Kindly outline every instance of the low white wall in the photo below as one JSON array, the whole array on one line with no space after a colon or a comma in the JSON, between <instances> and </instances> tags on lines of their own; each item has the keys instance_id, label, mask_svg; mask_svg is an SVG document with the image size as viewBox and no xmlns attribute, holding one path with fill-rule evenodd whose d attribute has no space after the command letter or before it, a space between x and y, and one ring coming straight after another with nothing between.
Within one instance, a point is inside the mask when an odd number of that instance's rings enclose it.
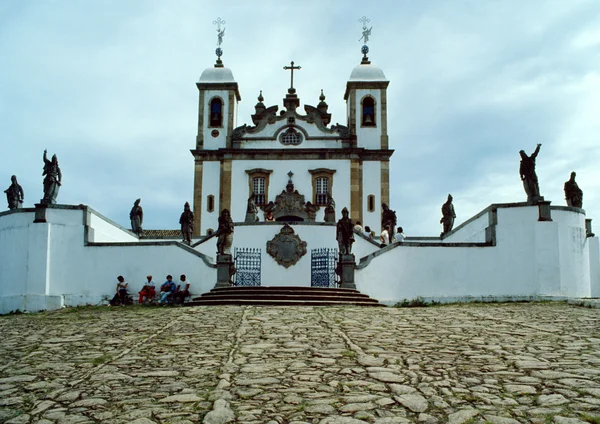
<instances>
[{"instance_id":1,"label":"low white wall","mask_svg":"<svg viewBox=\"0 0 600 424\"><path fill-rule=\"evenodd\" d=\"M587 239L589 248L590 278L591 293L590 296L596 298L600 298L600 245L598 237L591 237Z\"/></svg>"},{"instance_id":2,"label":"low white wall","mask_svg":"<svg viewBox=\"0 0 600 424\"><path fill-rule=\"evenodd\" d=\"M454 299L471 297L524 298L540 296L563 297L590 296L591 290L589 245L598 243L593 239L585 239L583 214L571 211L552 211L553 222L538 222L538 207L523 207L497 208L496 246L472 243L461 246L446 246L442 243L428 245L407 243L386 248L372 256L366 266L356 271L357 289L387 303L420 297L439 299L450 298Z\"/></svg>"},{"instance_id":3,"label":"low white wall","mask_svg":"<svg viewBox=\"0 0 600 424\"><path fill-rule=\"evenodd\" d=\"M198 295L211 289L216 282L216 269L209 266L195 253L176 243L170 241L153 243L130 243L126 242L104 243L85 242L86 228L83 224L85 215L94 216L86 207L64 207L60 208L48 208L46 212L47 223L34 223L34 212L19 212L0 216L0 246L2 253L0 260L0 314L16 310L35 311L70 306L99 303L107 296L112 297L115 292L117 275L123 275L129 283L129 290L137 299L137 293L142 287L148 274L152 274L156 285L163 283L167 274L173 275L175 281L179 281L179 274L185 274L192 285L192 293ZM88 234L118 237L122 240L131 236L118 226L111 230L108 226L109 222L96 215L99 219L89 219ZM92 225L99 225L102 231L97 231Z\"/></svg>"},{"instance_id":4,"label":"low white wall","mask_svg":"<svg viewBox=\"0 0 600 424\"><path fill-rule=\"evenodd\" d=\"M489 210L484 210L474 220L465 222L465 223L458 227L449 235L445 237L442 241L446 243L463 242L480 242L482 243L486 241L486 229L490 224Z\"/></svg>"},{"instance_id":5,"label":"low white wall","mask_svg":"<svg viewBox=\"0 0 600 424\"><path fill-rule=\"evenodd\" d=\"M93 242L135 242L139 241L138 237L126 229L109 220L92 209L88 209L87 217L88 221L87 221L89 228L88 241Z\"/></svg>"}]
</instances>

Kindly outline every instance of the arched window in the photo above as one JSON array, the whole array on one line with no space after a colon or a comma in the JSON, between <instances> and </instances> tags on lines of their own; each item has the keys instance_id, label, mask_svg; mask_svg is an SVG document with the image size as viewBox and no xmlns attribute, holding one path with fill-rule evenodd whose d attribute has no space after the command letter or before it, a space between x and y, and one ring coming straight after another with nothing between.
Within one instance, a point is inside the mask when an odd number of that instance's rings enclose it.
<instances>
[{"instance_id":1,"label":"arched window","mask_svg":"<svg viewBox=\"0 0 600 424\"><path fill-rule=\"evenodd\" d=\"M376 126L375 106L375 102L373 98L369 96L362 99L362 113L361 126Z\"/></svg>"},{"instance_id":2,"label":"arched window","mask_svg":"<svg viewBox=\"0 0 600 424\"><path fill-rule=\"evenodd\" d=\"M210 123L210 127L222 127L223 119L223 101L219 98L213 98L210 102L210 117L209 121Z\"/></svg>"},{"instance_id":3,"label":"arched window","mask_svg":"<svg viewBox=\"0 0 600 424\"><path fill-rule=\"evenodd\" d=\"M367 200L367 206L368 212L374 212L375 210L375 196L373 195L368 195Z\"/></svg>"},{"instance_id":4,"label":"arched window","mask_svg":"<svg viewBox=\"0 0 600 424\"><path fill-rule=\"evenodd\" d=\"M213 212L214 210L214 195L208 195L207 198L207 211L209 212Z\"/></svg>"}]
</instances>

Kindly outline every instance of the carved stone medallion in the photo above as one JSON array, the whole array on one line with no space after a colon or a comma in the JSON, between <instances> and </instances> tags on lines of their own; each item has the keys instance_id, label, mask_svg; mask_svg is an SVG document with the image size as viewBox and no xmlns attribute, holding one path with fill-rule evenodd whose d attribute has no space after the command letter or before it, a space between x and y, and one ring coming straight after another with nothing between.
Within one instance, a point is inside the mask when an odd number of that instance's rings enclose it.
<instances>
[{"instance_id":1,"label":"carved stone medallion","mask_svg":"<svg viewBox=\"0 0 600 424\"><path fill-rule=\"evenodd\" d=\"M307 242L301 240L291 227L287 224L285 224L277 235L271 240L267 242L267 251L275 260L278 264L288 268L298 262L300 258L307 253Z\"/></svg>"}]
</instances>

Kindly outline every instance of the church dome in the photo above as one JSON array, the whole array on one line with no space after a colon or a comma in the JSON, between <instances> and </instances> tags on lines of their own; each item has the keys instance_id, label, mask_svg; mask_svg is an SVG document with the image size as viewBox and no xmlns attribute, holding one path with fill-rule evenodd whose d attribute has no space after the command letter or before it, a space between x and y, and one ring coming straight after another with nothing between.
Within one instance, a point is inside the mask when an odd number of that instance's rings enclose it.
<instances>
[{"instance_id":1,"label":"church dome","mask_svg":"<svg viewBox=\"0 0 600 424\"><path fill-rule=\"evenodd\" d=\"M349 79L349 81L388 81L385 76L381 68L372 65L363 63L357 66L353 69Z\"/></svg>"},{"instance_id":2,"label":"church dome","mask_svg":"<svg viewBox=\"0 0 600 424\"><path fill-rule=\"evenodd\" d=\"M231 83L235 82L231 69L224 67L212 67L204 70L201 75L199 81L201 83Z\"/></svg>"}]
</instances>

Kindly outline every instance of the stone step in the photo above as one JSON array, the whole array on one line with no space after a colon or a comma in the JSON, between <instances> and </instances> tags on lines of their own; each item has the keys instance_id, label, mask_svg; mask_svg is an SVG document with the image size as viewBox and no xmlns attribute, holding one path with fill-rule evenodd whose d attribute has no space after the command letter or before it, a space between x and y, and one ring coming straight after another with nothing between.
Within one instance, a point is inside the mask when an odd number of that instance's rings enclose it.
<instances>
[{"instance_id":1,"label":"stone step","mask_svg":"<svg viewBox=\"0 0 600 424\"><path fill-rule=\"evenodd\" d=\"M372 299L367 295L361 293L357 290L351 289L312 287L297 287L289 286L273 287L255 286L231 287L213 289L185 304L190 306L207 305L237 304L254 305L319 305L323 306L342 305L371 306L383 306L376 299Z\"/></svg>"}]
</instances>

